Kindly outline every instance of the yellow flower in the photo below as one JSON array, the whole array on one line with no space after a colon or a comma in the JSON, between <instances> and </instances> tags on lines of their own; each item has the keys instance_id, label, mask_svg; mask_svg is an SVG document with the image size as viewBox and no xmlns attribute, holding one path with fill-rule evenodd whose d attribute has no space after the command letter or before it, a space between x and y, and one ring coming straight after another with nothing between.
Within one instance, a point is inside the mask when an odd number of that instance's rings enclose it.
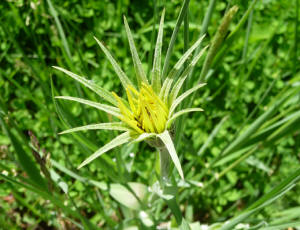
<instances>
[{"instance_id":1,"label":"yellow flower","mask_svg":"<svg viewBox=\"0 0 300 230\"><path fill-rule=\"evenodd\" d=\"M166 124L168 117L168 108L160 98L156 95L151 86L143 82L141 88L139 92L130 85L126 90L128 100L130 109L126 106L118 96L114 92L113 94L118 102L118 106L122 115L118 118L130 127L140 134L145 133L162 133L165 129Z\"/></svg>"},{"instance_id":2,"label":"yellow flower","mask_svg":"<svg viewBox=\"0 0 300 230\"><path fill-rule=\"evenodd\" d=\"M124 18L125 27L133 60L138 86L135 86L122 70L105 46L95 38L100 47L112 65L122 84L126 92L128 100L123 99L113 92L110 92L83 77L77 75L69 71L59 67L54 67L68 75L93 91L103 98L109 105L78 98L67 96L59 96L55 98L74 101L94 107L118 118L121 122L115 122L94 124L70 129L63 132L61 134L85 130L100 129L125 131L124 132L99 149L82 163L78 168L82 167L106 152L116 147L128 142L137 142L148 139L153 140L158 140L168 151L172 160L180 175L183 179L183 173L169 130L174 120L183 114L196 111L204 111L200 108L190 108L175 112L178 106L185 98L206 84L199 84L195 86L178 96L185 80L206 49L206 47L197 55L196 55L184 70L183 65L191 54L201 43L203 37L194 43L182 56L164 79L161 73L161 55L164 13L163 11L161 18L155 50L152 70L151 75L151 84L148 80L144 71L135 46L131 32L125 17Z\"/></svg>"}]
</instances>

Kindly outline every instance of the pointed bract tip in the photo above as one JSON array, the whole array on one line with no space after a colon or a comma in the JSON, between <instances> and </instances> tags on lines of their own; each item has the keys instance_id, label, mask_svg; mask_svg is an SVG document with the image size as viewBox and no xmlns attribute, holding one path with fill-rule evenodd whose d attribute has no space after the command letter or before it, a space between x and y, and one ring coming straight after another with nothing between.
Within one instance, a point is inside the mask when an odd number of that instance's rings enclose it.
<instances>
[{"instance_id":1,"label":"pointed bract tip","mask_svg":"<svg viewBox=\"0 0 300 230\"><path fill-rule=\"evenodd\" d=\"M123 15L123 19L125 24L127 24L127 19L125 15Z\"/></svg>"},{"instance_id":2,"label":"pointed bract tip","mask_svg":"<svg viewBox=\"0 0 300 230\"><path fill-rule=\"evenodd\" d=\"M84 165L82 164L84 163L80 164L77 168L77 170L81 169Z\"/></svg>"}]
</instances>

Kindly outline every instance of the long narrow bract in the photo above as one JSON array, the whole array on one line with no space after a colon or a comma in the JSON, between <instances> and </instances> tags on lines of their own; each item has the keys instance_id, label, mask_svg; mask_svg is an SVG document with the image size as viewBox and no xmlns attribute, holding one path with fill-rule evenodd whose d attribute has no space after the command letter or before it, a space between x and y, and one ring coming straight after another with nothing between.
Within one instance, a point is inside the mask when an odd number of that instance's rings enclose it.
<instances>
[{"instance_id":1,"label":"long narrow bract","mask_svg":"<svg viewBox=\"0 0 300 230\"><path fill-rule=\"evenodd\" d=\"M161 88L161 52L162 48L163 30L164 18L165 12L165 8L162 13L160 22L158 34L157 36L157 40L155 48L153 64L152 73L152 85L154 90L157 94L160 92Z\"/></svg>"},{"instance_id":2,"label":"long narrow bract","mask_svg":"<svg viewBox=\"0 0 300 230\"><path fill-rule=\"evenodd\" d=\"M116 137L111 141L102 147L94 153L79 165L78 168L79 169L81 168L92 161L108 151L116 147L126 143L130 141L131 139L130 133L128 132L126 132Z\"/></svg>"}]
</instances>

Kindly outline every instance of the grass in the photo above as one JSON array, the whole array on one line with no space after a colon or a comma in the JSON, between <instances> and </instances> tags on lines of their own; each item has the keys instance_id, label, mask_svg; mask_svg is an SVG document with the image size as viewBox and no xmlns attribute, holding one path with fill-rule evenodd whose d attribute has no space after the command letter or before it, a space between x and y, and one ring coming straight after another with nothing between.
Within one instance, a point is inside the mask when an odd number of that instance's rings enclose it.
<instances>
[{"instance_id":1,"label":"grass","mask_svg":"<svg viewBox=\"0 0 300 230\"><path fill-rule=\"evenodd\" d=\"M0 7L0 130L0 229L155 229L166 225L183 229L203 229L207 225L212 229L234 229L237 224L249 225L253 229L300 229L299 175L300 123L299 51L297 46L299 39L299 1L213 1L146 1L141 3L121 1L64 1L48 0L44 1L5 1ZM78 166L94 152L117 135L117 131L88 131L57 135L64 130L93 123L111 122L113 117L84 105L53 99L59 95L69 95L102 102L101 97L50 67L60 66L88 79L88 83L123 95L121 84L93 36L97 37L111 52L129 78L134 82L134 70L123 22L123 14L127 19L145 73L150 74L160 15L165 8L165 20L162 58L164 65L164 76L194 42L205 34L201 47L209 46L209 50L194 68L183 89L189 89L199 81L204 81L208 84L199 92L186 99L184 107L202 107L204 112L187 115L176 123L176 148L186 181L182 180L171 164L171 182L162 193L157 183L159 172L159 160L157 151L144 143L125 145L103 155L78 171ZM224 22L223 16L231 12L235 5L239 8L230 21ZM188 57L189 62L201 50L197 50Z\"/></svg>"}]
</instances>

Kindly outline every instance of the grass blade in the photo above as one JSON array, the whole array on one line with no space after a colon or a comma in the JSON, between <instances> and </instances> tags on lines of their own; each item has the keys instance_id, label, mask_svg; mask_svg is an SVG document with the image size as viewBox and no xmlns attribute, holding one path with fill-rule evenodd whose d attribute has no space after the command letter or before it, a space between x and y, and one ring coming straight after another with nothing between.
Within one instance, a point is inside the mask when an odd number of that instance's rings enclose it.
<instances>
[{"instance_id":1,"label":"grass blade","mask_svg":"<svg viewBox=\"0 0 300 230\"><path fill-rule=\"evenodd\" d=\"M9 138L17 156L18 161L23 170L25 171L30 179L36 186L44 191L48 191L45 180L43 178L40 174L40 170L36 167L36 165L25 150L24 150L23 146L11 131L10 132L11 128L8 127L3 119L1 113L0 116L0 123L4 130L6 134Z\"/></svg>"}]
</instances>

